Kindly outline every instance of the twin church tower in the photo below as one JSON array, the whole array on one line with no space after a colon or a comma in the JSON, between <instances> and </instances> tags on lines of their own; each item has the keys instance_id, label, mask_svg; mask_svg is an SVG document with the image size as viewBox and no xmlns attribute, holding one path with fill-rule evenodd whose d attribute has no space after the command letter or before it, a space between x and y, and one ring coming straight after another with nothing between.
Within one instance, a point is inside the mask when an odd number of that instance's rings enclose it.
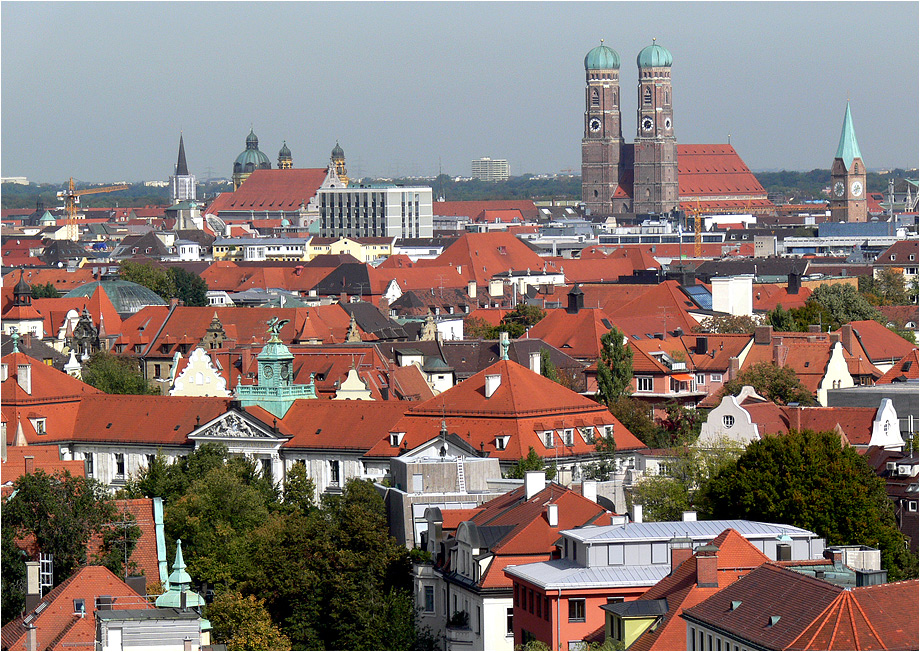
<instances>
[{"instance_id":1,"label":"twin church tower","mask_svg":"<svg viewBox=\"0 0 920 652\"><path fill-rule=\"evenodd\" d=\"M673 128L671 75L672 55L667 49L655 43L643 48L636 59L639 71L638 93L637 132L633 145L623 141L620 105L619 73L620 63L619 54L602 42L585 56L586 86L584 132L582 143L582 197L591 214L602 215L629 213L666 213L679 207L677 143Z\"/></svg>"}]
</instances>

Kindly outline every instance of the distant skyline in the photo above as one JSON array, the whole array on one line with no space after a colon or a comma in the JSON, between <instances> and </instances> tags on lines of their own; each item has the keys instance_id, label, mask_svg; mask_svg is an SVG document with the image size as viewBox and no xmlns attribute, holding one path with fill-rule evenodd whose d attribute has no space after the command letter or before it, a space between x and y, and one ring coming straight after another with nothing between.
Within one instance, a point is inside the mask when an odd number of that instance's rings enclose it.
<instances>
[{"instance_id":1,"label":"distant skyline","mask_svg":"<svg viewBox=\"0 0 920 652\"><path fill-rule=\"evenodd\" d=\"M513 175L580 171L584 102L584 55L602 39L619 54L624 140L634 140L638 51L654 38L673 53L674 131L681 144L731 142L751 170L831 168L848 97L862 157L869 169L918 167L920 134L918 2L663 3L547 2L474 3L252 2L5 2L0 6L0 175L40 182L165 180L172 173L182 132L190 171L200 179L228 177L252 126L274 168L283 142L291 149L295 168L324 168L337 141L345 151L349 176L470 175L470 161L482 157L508 159Z\"/></svg>"}]
</instances>

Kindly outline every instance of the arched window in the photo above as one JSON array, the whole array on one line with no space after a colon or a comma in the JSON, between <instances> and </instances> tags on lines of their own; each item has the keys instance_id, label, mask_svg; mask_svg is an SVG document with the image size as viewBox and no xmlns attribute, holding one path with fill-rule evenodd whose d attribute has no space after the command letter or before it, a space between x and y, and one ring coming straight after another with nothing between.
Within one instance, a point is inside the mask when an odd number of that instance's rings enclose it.
<instances>
[{"instance_id":1,"label":"arched window","mask_svg":"<svg viewBox=\"0 0 920 652\"><path fill-rule=\"evenodd\" d=\"M854 163L854 173L857 174L859 173L859 167L858 163Z\"/></svg>"},{"instance_id":2,"label":"arched window","mask_svg":"<svg viewBox=\"0 0 920 652\"><path fill-rule=\"evenodd\" d=\"M599 94L597 90L596 89L592 91L591 104L593 106L599 106Z\"/></svg>"},{"instance_id":3,"label":"arched window","mask_svg":"<svg viewBox=\"0 0 920 652\"><path fill-rule=\"evenodd\" d=\"M646 87L644 93L643 104L650 105L652 101L652 94L651 87Z\"/></svg>"},{"instance_id":4,"label":"arched window","mask_svg":"<svg viewBox=\"0 0 920 652\"><path fill-rule=\"evenodd\" d=\"M664 100L665 104L669 104L669 93L670 92L666 91L665 92Z\"/></svg>"}]
</instances>

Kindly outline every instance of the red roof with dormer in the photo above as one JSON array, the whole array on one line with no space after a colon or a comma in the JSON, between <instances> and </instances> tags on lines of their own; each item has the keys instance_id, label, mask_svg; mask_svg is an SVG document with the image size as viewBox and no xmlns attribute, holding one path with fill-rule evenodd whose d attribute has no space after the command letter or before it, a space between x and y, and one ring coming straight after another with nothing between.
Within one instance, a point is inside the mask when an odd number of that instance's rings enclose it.
<instances>
[{"instance_id":1,"label":"red roof with dormer","mask_svg":"<svg viewBox=\"0 0 920 652\"><path fill-rule=\"evenodd\" d=\"M434 216L455 217L466 217L473 222L483 211L504 211L509 210L519 212L526 221L536 220L538 215L538 209L532 200L488 200L484 201L433 201L433 212Z\"/></svg>"},{"instance_id":2,"label":"red roof with dormer","mask_svg":"<svg viewBox=\"0 0 920 652\"><path fill-rule=\"evenodd\" d=\"M75 573L44 596L35 609L14 619L2 627L2 644L4 649L21 650L28 649L26 621L36 629L37 650L94 650L96 637L96 599L101 596L113 597L112 609L149 609L153 607L150 603L106 568L101 566L86 566L78 569ZM83 600L85 615L74 614L74 600Z\"/></svg>"},{"instance_id":3,"label":"red roof with dormer","mask_svg":"<svg viewBox=\"0 0 920 652\"><path fill-rule=\"evenodd\" d=\"M307 206L316 195L327 174L327 170L323 168L311 169L280 169L254 170L236 191L229 193L221 193L207 209L206 214L220 215L221 211L251 211L256 218L268 211L297 211L301 205Z\"/></svg>"},{"instance_id":4,"label":"red roof with dormer","mask_svg":"<svg viewBox=\"0 0 920 652\"><path fill-rule=\"evenodd\" d=\"M506 273L510 270L543 270L546 266L546 261L518 238L507 232L478 233L466 233L455 241L434 260L423 259L417 260L415 269L430 267L453 267L461 279L474 280L482 287L496 274Z\"/></svg>"},{"instance_id":5,"label":"red roof with dormer","mask_svg":"<svg viewBox=\"0 0 920 652\"><path fill-rule=\"evenodd\" d=\"M896 380L915 380L920 378L920 360L918 360L918 349L915 348L909 353L896 363L883 375L876 381L876 384L889 384Z\"/></svg>"},{"instance_id":6,"label":"red roof with dormer","mask_svg":"<svg viewBox=\"0 0 920 652\"><path fill-rule=\"evenodd\" d=\"M616 419L605 407L542 376L510 360L501 360L433 398L409 408L403 418L393 426L396 432L405 432L404 445L410 450L424 443L439 431L442 418L446 423L448 431L454 432L473 447L503 461L512 462L526 456L532 446L541 456L556 455L565 456L592 455L596 453L592 437L602 435L604 426L611 425L618 450L632 450L646 447ZM401 452L385 436L368 452L368 456L396 456ZM574 429L571 445L563 443L559 431L553 434L553 446L547 447L541 432ZM487 377L498 384L491 396L486 396ZM507 444L500 448L497 438L508 436ZM587 440L581 429L591 432Z\"/></svg>"},{"instance_id":7,"label":"red roof with dormer","mask_svg":"<svg viewBox=\"0 0 920 652\"><path fill-rule=\"evenodd\" d=\"M575 358L583 360L595 360L599 355L602 336L610 331L612 324L603 310L592 308L584 308L576 312L568 312L566 308L554 308L546 311L546 316L529 330L529 337L542 340L554 347Z\"/></svg>"}]
</instances>

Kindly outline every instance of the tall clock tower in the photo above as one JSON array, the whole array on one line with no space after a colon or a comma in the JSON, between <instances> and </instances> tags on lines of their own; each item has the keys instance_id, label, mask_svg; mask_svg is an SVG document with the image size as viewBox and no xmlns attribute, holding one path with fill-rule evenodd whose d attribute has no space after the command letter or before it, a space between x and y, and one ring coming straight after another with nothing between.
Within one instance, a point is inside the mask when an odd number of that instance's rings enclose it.
<instances>
[{"instance_id":1,"label":"tall clock tower","mask_svg":"<svg viewBox=\"0 0 920 652\"><path fill-rule=\"evenodd\" d=\"M830 202L831 216L834 221L851 222L867 222L866 183L866 171L857 142L851 116L850 107L848 101L837 152L831 169L831 198Z\"/></svg>"},{"instance_id":2,"label":"tall clock tower","mask_svg":"<svg viewBox=\"0 0 920 652\"><path fill-rule=\"evenodd\" d=\"M672 56L669 51L653 42L638 53L637 64L639 69L637 131L634 147L634 166L633 209L635 213L666 213L679 207L678 182L677 144L673 129L671 74Z\"/></svg>"},{"instance_id":3,"label":"tall clock tower","mask_svg":"<svg viewBox=\"0 0 920 652\"><path fill-rule=\"evenodd\" d=\"M597 215L609 215L613 213L612 199L619 181L622 138L619 97L619 56L614 50L604 45L602 40L600 45L589 51L584 60L586 76L584 125L584 136L582 142L582 197L588 212Z\"/></svg>"}]
</instances>

